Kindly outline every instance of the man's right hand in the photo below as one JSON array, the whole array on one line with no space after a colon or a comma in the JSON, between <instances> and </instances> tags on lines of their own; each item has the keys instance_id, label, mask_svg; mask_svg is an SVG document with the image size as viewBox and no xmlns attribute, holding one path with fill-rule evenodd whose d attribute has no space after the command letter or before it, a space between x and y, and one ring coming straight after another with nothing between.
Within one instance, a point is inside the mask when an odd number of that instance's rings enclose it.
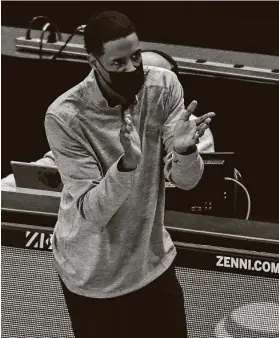
<instances>
[{"instance_id":1,"label":"man's right hand","mask_svg":"<svg viewBox=\"0 0 279 338\"><path fill-rule=\"evenodd\" d=\"M132 122L131 115L127 114L124 119L124 123L120 130L120 141L122 145L124 150L124 154L121 160L123 165L124 169L129 169L131 170L136 168L140 161L141 157L141 143L139 135Z\"/></svg>"}]
</instances>

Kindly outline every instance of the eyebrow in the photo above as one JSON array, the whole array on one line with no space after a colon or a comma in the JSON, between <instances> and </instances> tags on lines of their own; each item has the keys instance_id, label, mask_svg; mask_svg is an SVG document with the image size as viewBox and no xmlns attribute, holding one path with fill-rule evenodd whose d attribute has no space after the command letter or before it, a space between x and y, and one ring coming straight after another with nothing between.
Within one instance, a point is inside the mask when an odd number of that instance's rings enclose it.
<instances>
[{"instance_id":1,"label":"eyebrow","mask_svg":"<svg viewBox=\"0 0 279 338\"><path fill-rule=\"evenodd\" d=\"M113 58L111 61L111 62L116 61L122 60L126 58L123 57L116 57L118 58ZM137 53L142 52L142 50L140 47L139 49L132 53L132 55L133 55Z\"/></svg>"}]
</instances>

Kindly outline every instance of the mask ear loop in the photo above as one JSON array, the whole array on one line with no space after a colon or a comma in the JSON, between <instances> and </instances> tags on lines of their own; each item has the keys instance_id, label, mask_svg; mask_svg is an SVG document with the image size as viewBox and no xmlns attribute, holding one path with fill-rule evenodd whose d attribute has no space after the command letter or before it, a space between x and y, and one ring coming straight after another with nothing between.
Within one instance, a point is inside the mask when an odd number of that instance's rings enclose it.
<instances>
[{"instance_id":1,"label":"mask ear loop","mask_svg":"<svg viewBox=\"0 0 279 338\"><path fill-rule=\"evenodd\" d=\"M96 59L105 71L109 74L109 73L105 67L103 65L99 59L95 54L93 54Z\"/></svg>"},{"instance_id":2,"label":"mask ear loop","mask_svg":"<svg viewBox=\"0 0 279 338\"><path fill-rule=\"evenodd\" d=\"M109 72L107 70L100 61L98 57L94 54L93 54L96 59L101 66L106 72L109 76ZM98 73L106 84L110 87L111 87L111 85L104 77L100 71L98 71Z\"/></svg>"}]
</instances>

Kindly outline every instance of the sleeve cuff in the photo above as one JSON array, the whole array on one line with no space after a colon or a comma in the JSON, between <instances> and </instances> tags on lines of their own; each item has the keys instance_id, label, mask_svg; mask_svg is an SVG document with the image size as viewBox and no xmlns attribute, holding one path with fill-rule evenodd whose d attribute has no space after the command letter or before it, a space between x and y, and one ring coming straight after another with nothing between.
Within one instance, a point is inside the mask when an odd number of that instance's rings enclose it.
<instances>
[{"instance_id":1,"label":"sleeve cuff","mask_svg":"<svg viewBox=\"0 0 279 338\"><path fill-rule=\"evenodd\" d=\"M122 159L122 155L118 161L117 166L117 170L121 172L129 172L133 171L137 169L137 167L133 169L128 169L124 168L121 160Z\"/></svg>"},{"instance_id":2,"label":"sleeve cuff","mask_svg":"<svg viewBox=\"0 0 279 338\"><path fill-rule=\"evenodd\" d=\"M199 156L199 153L196 147L196 150L192 153L188 155L180 154L179 154L174 151L173 154L173 162L177 164L177 165L182 164L180 165L186 166L192 162L198 160Z\"/></svg>"},{"instance_id":3,"label":"sleeve cuff","mask_svg":"<svg viewBox=\"0 0 279 338\"><path fill-rule=\"evenodd\" d=\"M137 171L137 168L133 170L126 171L122 171L118 170L119 165L120 167L119 163L123 155L109 168L109 170L110 174L114 177L116 178L116 179L121 185L128 186L130 185L134 176Z\"/></svg>"}]
</instances>

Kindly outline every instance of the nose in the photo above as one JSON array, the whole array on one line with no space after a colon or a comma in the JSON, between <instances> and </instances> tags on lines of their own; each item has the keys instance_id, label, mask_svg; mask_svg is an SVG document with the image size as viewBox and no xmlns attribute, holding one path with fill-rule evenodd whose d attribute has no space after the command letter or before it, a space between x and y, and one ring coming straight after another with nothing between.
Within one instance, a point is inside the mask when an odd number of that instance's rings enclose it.
<instances>
[{"instance_id":1,"label":"nose","mask_svg":"<svg viewBox=\"0 0 279 338\"><path fill-rule=\"evenodd\" d=\"M125 71L127 72L131 72L135 70L136 70L135 62L133 60L129 59L126 64Z\"/></svg>"}]
</instances>

